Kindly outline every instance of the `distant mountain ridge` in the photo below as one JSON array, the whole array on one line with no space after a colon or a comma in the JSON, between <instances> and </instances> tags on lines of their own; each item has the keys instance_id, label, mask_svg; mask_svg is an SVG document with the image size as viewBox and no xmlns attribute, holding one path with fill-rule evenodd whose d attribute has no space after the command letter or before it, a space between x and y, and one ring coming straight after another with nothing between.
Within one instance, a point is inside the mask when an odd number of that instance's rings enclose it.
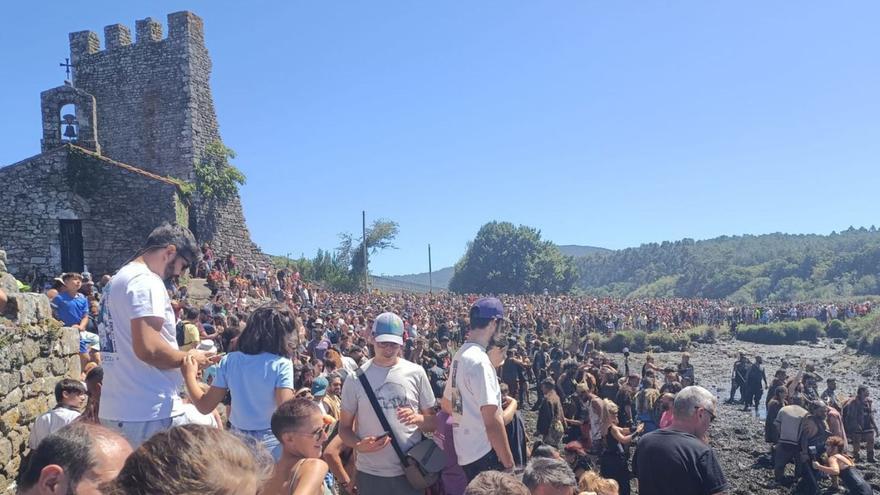
<instances>
[{"instance_id":1,"label":"distant mountain ridge","mask_svg":"<svg viewBox=\"0 0 880 495\"><path fill-rule=\"evenodd\" d=\"M576 258L598 253L608 253L613 250L605 248L592 246L570 245L557 245L562 254Z\"/></svg>"},{"instance_id":2,"label":"distant mountain ridge","mask_svg":"<svg viewBox=\"0 0 880 495\"><path fill-rule=\"evenodd\" d=\"M447 289L454 272L454 267L446 267L433 272L430 279L433 287L440 289ZM429 286L429 272L422 272L424 273L391 276L387 275L383 275L384 278L422 285Z\"/></svg>"},{"instance_id":3,"label":"distant mountain ridge","mask_svg":"<svg viewBox=\"0 0 880 495\"><path fill-rule=\"evenodd\" d=\"M871 226L823 235L777 233L758 235L726 236L697 241L690 239L644 244L638 247L593 254L577 259L581 280L575 285L584 293L620 297L672 297L726 299L739 303L770 301L798 301L827 300L880 294L880 231Z\"/></svg>"},{"instance_id":4,"label":"distant mountain ridge","mask_svg":"<svg viewBox=\"0 0 880 495\"><path fill-rule=\"evenodd\" d=\"M611 250L604 248L591 246L571 245L558 246L561 252L565 255L578 258L594 254L611 253ZM431 279L433 287L438 288L447 289L450 281L454 273L454 267L446 267L433 272ZM429 284L429 274L426 272L415 274L397 275L393 276L383 275L384 278L428 286Z\"/></svg>"}]
</instances>

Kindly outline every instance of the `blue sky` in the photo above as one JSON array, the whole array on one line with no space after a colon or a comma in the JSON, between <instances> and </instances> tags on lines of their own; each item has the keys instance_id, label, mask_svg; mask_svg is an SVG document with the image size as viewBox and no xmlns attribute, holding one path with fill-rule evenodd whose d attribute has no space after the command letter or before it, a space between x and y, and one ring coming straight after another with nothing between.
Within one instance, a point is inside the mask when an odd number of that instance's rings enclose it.
<instances>
[{"instance_id":1,"label":"blue sky","mask_svg":"<svg viewBox=\"0 0 880 495\"><path fill-rule=\"evenodd\" d=\"M238 152L237 164L249 177L241 195L253 239L269 253L312 256L319 247L335 247L340 231L360 231L360 212L400 222L399 250L385 252L370 261L373 273L395 274L427 271L426 246L431 243L435 269L454 264L482 224L495 219L536 226L553 242L620 248L647 242L746 233L827 233L853 226L880 224L877 213L880 143L880 3L868 1L606 2L581 0L549 2L252 2L198 1L108 2L54 2L54 6L14 2L4 7L5 27L0 33L3 109L0 164L8 164L40 152L39 92L64 80L57 63L67 56L67 32L90 29L103 35L103 26L152 16L163 21L169 12L191 9L205 20L207 45L213 60L212 87L224 142Z\"/></svg>"}]
</instances>

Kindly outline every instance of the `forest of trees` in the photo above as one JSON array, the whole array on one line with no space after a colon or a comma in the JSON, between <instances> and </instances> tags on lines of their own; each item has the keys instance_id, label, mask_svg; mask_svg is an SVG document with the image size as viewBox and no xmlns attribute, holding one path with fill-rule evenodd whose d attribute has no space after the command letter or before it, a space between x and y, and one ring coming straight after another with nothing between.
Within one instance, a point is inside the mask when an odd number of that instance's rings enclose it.
<instances>
[{"instance_id":1,"label":"forest of trees","mask_svg":"<svg viewBox=\"0 0 880 495\"><path fill-rule=\"evenodd\" d=\"M725 236L703 241L688 239L672 242L646 244L639 247L594 254L577 259L580 276L577 285L578 289L588 294L639 297L687 297L726 298L736 302L825 300L842 297L880 294L880 232L873 226L869 229L851 227L845 231L826 236L781 234Z\"/></svg>"}]
</instances>

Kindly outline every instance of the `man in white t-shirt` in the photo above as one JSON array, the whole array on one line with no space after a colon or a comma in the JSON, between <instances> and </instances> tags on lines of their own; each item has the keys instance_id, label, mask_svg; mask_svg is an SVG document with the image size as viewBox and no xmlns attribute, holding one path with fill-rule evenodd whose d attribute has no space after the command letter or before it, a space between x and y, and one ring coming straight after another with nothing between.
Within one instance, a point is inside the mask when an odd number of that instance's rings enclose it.
<instances>
[{"instance_id":1,"label":"man in white t-shirt","mask_svg":"<svg viewBox=\"0 0 880 495\"><path fill-rule=\"evenodd\" d=\"M165 283L198 261L200 251L191 232L184 227L164 224L152 231L136 257L117 272L105 288L98 324L105 376L102 388L100 415L101 423L122 433L135 449L155 433L186 422L179 393L183 383L179 369L187 353L180 351L176 341L176 320ZM217 358L203 351L191 350L201 367L206 367Z\"/></svg>"},{"instance_id":2,"label":"man in white t-shirt","mask_svg":"<svg viewBox=\"0 0 880 495\"><path fill-rule=\"evenodd\" d=\"M79 417L86 400L87 394L86 386L82 382L72 379L66 378L59 381L55 386L54 392L56 401L56 407L40 416L35 421L28 440L28 447L32 450L36 449L43 439L71 423Z\"/></svg>"},{"instance_id":3,"label":"man in white t-shirt","mask_svg":"<svg viewBox=\"0 0 880 495\"><path fill-rule=\"evenodd\" d=\"M404 325L400 317L391 312L378 315L373 326L373 338L375 349L375 357L367 361L361 368L392 431L387 432L379 419L359 378L355 376L346 379L343 385L339 430L340 437L347 446L356 450L357 487L344 486L347 492L353 493L356 487L359 495L421 495L423 490L414 490L405 477L403 466L386 433L392 434L404 453L423 439L422 433L435 431L436 425L434 409L436 400L425 371L421 366L399 357L403 343Z\"/></svg>"},{"instance_id":4,"label":"man in white t-shirt","mask_svg":"<svg viewBox=\"0 0 880 495\"><path fill-rule=\"evenodd\" d=\"M468 340L456 353L452 361L450 375L444 391L444 406L450 408L453 419L453 436L459 464L470 482L480 471L499 470L511 471L515 465L502 418L501 395L497 374L487 355L487 348L494 346L494 340L504 320L503 304L497 298L482 298L475 302L470 311L470 330Z\"/></svg>"}]
</instances>

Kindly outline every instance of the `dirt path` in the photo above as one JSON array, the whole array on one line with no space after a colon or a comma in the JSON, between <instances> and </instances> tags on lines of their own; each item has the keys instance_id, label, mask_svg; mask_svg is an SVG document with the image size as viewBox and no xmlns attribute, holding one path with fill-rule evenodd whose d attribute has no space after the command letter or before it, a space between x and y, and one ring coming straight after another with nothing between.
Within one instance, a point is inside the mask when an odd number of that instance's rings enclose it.
<instances>
[{"instance_id":1,"label":"dirt path","mask_svg":"<svg viewBox=\"0 0 880 495\"><path fill-rule=\"evenodd\" d=\"M791 488L777 486L773 479L772 465L763 436L763 428L766 412L763 407L758 413L741 411L741 406L722 404L729 397L731 369L738 351L743 350L752 356L759 355L763 356L768 379L779 367L787 366L792 369L788 373L793 376L802 358L815 365L818 373L824 377L836 377L840 393L846 396L854 395L857 385L868 384L876 404L880 403L880 366L877 359L856 355L840 343L824 341L816 345L784 345L774 346L735 341L722 341L715 344L694 344L691 350L691 363L695 366L697 383L719 397L719 416L710 430L712 442L730 486L728 493L743 495L750 494L790 494ZM880 492L880 463L868 464L863 462L858 466L875 491ZM660 368L678 363L681 353L653 353ZM634 354L630 356L630 369L639 372L644 361L644 354ZM525 414L529 431L534 431L535 414L530 412ZM623 365L623 355L613 355ZM820 387L820 393L824 388L824 382ZM789 474L794 471L790 465ZM830 486L826 480L824 486ZM634 493L638 492L634 485Z\"/></svg>"}]
</instances>

